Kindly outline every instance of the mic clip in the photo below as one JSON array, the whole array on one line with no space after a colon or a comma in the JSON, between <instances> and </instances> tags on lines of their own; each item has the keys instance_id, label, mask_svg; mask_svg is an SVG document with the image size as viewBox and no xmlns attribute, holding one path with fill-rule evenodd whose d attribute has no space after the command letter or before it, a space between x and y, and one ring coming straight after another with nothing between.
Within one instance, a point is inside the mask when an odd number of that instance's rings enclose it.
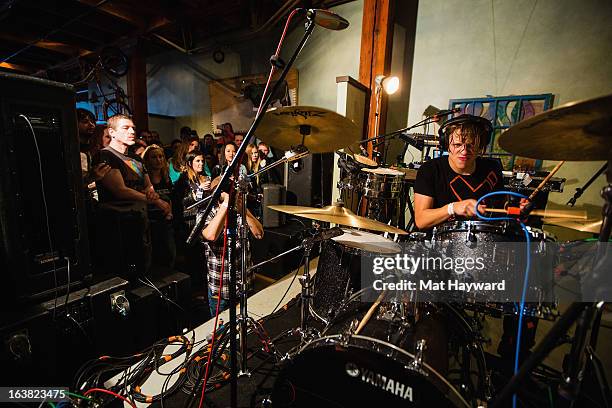
<instances>
[{"instance_id":1,"label":"mic clip","mask_svg":"<svg viewBox=\"0 0 612 408\"><path fill-rule=\"evenodd\" d=\"M286 65L286 64L282 58L279 57L281 56L276 55L272 55L270 58L270 64L276 68L283 70Z\"/></svg>"}]
</instances>

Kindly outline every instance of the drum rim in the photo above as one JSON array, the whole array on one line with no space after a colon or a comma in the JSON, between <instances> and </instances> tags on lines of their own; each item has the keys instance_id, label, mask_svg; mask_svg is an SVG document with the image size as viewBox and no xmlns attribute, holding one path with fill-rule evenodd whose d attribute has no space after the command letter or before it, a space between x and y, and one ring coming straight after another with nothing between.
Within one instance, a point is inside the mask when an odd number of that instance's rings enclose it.
<instances>
[{"instance_id":1,"label":"drum rim","mask_svg":"<svg viewBox=\"0 0 612 408\"><path fill-rule=\"evenodd\" d=\"M407 351L383 340L372 337L362 335L358 335L353 334L349 336L345 336L341 334L334 334L320 337L309 342L300 348L295 355L298 356L302 353L314 348L326 346L341 345L346 348L350 346L369 351L374 351L371 349L367 349L351 342L354 340L370 341L389 348L409 358L409 361L414 361L415 356ZM431 375L443 384L449 391L445 395L453 394L457 399L457 401L448 398L453 403L458 402L462 403L464 407L470 407L470 405L455 387L445 378L426 362L422 362L419 369L425 371L425 375L417 370L412 369L405 365L407 370L427 378ZM378 353L383 356L388 357L385 353ZM329 342L329 340L337 340L337 342ZM437 387L440 392L444 392Z\"/></svg>"}]
</instances>

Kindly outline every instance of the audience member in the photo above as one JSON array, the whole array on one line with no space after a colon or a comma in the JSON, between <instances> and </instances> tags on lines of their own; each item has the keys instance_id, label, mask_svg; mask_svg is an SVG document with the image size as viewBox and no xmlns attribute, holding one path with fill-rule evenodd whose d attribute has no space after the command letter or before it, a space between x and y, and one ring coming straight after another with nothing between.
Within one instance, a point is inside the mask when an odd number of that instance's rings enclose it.
<instances>
[{"instance_id":1,"label":"audience member","mask_svg":"<svg viewBox=\"0 0 612 408\"><path fill-rule=\"evenodd\" d=\"M156 207L148 205L148 218L150 223L153 253L153 262L159 265L165 266L173 268L176 256L176 249L173 225L164 216L163 212ZM147 147L143 154L143 158L151 183L161 199L169 203L172 201L172 184L170 181L168 173L168 167L163 150L160 146L154 144Z\"/></svg>"},{"instance_id":2,"label":"audience member","mask_svg":"<svg viewBox=\"0 0 612 408\"><path fill-rule=\"evenodd\" d=\"M169 170L170 178L173 184L176 183L179 177L182 172L186 171L186 165L185 158L187 154L193 151L198 149L199 142L198 138L193 136L189 136L181 142L181 143L174 152L173 156L169 161Z\"/></svg>"},{"instance_id":3,"label":"audience member","mask_svg":"<svg viewBox=\"0 0 612 408\"><path fill-rule=\"evenodd\" d=\"M205 134L203 138L202 145L202 150L200 151L206 155L211 154L215 155L215 142L214 138L212 134Z\"/></svg>"},{"instance_id":4,"label":"audience member","mask_svg":"<svg viewBox=\"0 0 612 408\"><path fill-rule=\"evenodd\" d=\"M244 135L242 134L235 134L234 141L236 146L239 148L242 143L244 139Z\"/></svg>"},{"instance_id":5,"label":"audience member","mask_svg":"<svg viewBox=\"0 0 612 408\"><path fill-rule=\"evenodd\" d=\"M260 182L266 178L266 173L250 178L250 191L249 198L247 202L247 207L257 218L261 218L262 213L261 202L259 197L262 192ZM247 173L250 175L260 170L261 159L257 147L253 144L249 144L246 149L247 167Z\"/></svg>"},{"instance_id":6,"label":"audience member","mask_svg":"<svg viewBox=\"0 0 612 408\"><path fill-rule=\"evenodd\" d=\"M220 126L221 132L222 142L224 145L231 142L233 143L235 140L235 136L232 125L231 123L225 123Z\"/></svg>"},{"instance_id":7,"label":"audience member","mask_svg":"<svg viewBox=\"0 0 612 408\"><path fill-rule=\"evenodd\" d=\"M212 171L212 177L213 179L223 174L228 165L230 164L233 159L235 155L237 150L236 145L232 142L225 144L221 158L219 163ZM239 171L239 175L247 175L247 170L244 164L240 164Z\"/></svg>"},{"instance_id":8,"label":"audience member","mask_svg":"<svg viewBox=\"0 0 612 408\"><path fill-rule=\"evenodd\" d=\"M153 130L151 132L151 144L156 144L160 146L162 146L162 144L159 133L157 131Z\"/></svg>"},{"instance_id":9,"label":"audience member","mask_svg":"<svg viewBox=\"0 0 612 408\"><path fill-rule=\"evenodd\" d=\"M180 140L182 141L190 137L191 135L191 128L187 126L183 126L180 130Z\"/></svg>"},{"instance_id":10,"label":"audience member","mask_svg":"<svg viewBox=\"0 0 612 408\"><path fill-rule=\"evenodd\" d=\"M205 256L207 263L208 296L211 314L215 316L218 302L219 302L219 313L228 307L229 294L230 290L227 253L225 250L223 232L229 204L229 197L227 193L223 192L217 204L213 208L207 217L202 234L205 240L204 247ZM247 208L246 215L246 222L252 235L257 239L261 239L264 232L261 224ZM239 229L243 222L240 212L242 204L238 195L236 205L238 213L237 224ZM234 268L239 271L242 264L242 257L236 255ZM251 289L253 277L252 272L248 276L245 285L247 290ZM251 262L249 240L247 240L247 267ZM240 250L240 240L236 244L236 250L238 255ZM237 277L237 287L241 287L241 276Z\"/></svg>"},{"instance_id":11,"label":"audience member","mask_svg":"<svg viewBox=\"0 0 612 408\"><path fill-rule=\"evenodd\" d=\"M99 162L108 164L111 168L101 180L98 186L99 197L101 202L133 201L149 203L159 208L166 218L171 218L171 209L169 204L162 200L154 190L142 161L139 157L128 153L128 147L134 145L136 139L134 125L130 117L120 114L109 118L108 123L109 134L111 138L110 144L100 151Z\"/></svg>"}]
</instances>

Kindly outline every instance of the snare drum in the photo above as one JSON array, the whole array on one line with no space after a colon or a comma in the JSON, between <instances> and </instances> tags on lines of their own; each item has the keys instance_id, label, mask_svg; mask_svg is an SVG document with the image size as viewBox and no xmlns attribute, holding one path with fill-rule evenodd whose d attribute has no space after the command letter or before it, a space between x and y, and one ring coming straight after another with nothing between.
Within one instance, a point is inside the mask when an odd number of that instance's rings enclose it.
<instances>
[{"instance_id":1,"label":"snare drum","mask_svg":"<svg viewBox=\"0 0 612 408\"><path fill-rule=\"evenodd\" d=\"M314 294L311 304L312 314L325 323L335 314L340 306L351 294L360 289L362 256L369 257L384 254L395 254L401 251L400 245L379 235L354 229L343 229L344 234L322 243L321 250L314 282Z\"/></svg>"},{"instance_id":2,"label":"snare drum","mask_svg":"<svg viewBox=\"0 0 612 408\"><path fill-rule=\"evenodd\" d=\"M506 221L499 222L489 221L456 221L443 224L433 229L432 243L439 254L455 259L481 259L485 268L475 268L454 274L448 271L437 271L438 278L456 280L462 283L495 282L506 282L504 291L494 291L486 289L468 292L454 291L445 293L446 300L464 302L467 307L497 315L501 312L508 313L515 309L514 305L519 299L522 290L527 259L525 255L526 247L522 243L526 241L525 233L518 222ZM556 241L553 236L537 228L527 227L531 244L530 248L531 260L529 282L526 294L528 301L533 303L526 305L526 315L537 315L540 308L553 301L554 294L552 288L552 254L547 251L547 244Z\"/></svg>"},{"instance_id":3,"label":"snare drum","mask_svg":"<svg viewBox=\"0 0 612 408\"><path fill-rule=\"evenodd\" d=\"M401 197L403 193L404 179L404 173L400 171L387 168L381 168L371 169L363 168L360 177L360 184L362 193L366 198L385 199L397 199Z\"/></svg>"}]
</instances>

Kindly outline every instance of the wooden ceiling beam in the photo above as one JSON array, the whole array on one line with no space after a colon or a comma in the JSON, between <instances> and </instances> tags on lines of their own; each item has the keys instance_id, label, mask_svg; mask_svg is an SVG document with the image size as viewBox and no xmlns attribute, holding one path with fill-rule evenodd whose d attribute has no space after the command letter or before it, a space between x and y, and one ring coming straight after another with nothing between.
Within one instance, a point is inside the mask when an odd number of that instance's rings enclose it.
<instances>
[{"instance_id":1,"label":"wooden ceiling beam","mask_svg":"<svg viewBox=\"0 0 612 408\"><path fill-rule=\"evenodd\" d=\"M35 38L26 36L7 33L0 33L0 40L10 41L21 44L29 44L34 42L33 47L41 48L67 55L76 56L85 56L93 53L94 52L76 45L55 41L43 40L39 41Z\"/></svg>"},{"instance_id":2,"label":"wooden ceiling beam","mask_svg":"<svg viewBox=\"0 0 612 408\"><path fill-rule=\"evenodd\" d=\"M15 71L23 73L28 73L28 74L32 73L36 71L36 69L26 66L23 65L4 62L0 62L0 68L8 70Z\"/></svg>"},{"instance_id":3,"label":"wooden ceiling beam","mask_svg":"<svg viewBox=\"0 0 612 408\"><path fill-rule=\"evenodd\" d=\"M98 7L97 10L98 10L127 22L141 29L145 29L147 25L146 18L135 10L124 5L118 4L111 2ZM100 0L77 0L81 3L94 7Z\"/></svg>"}]
</instances>

